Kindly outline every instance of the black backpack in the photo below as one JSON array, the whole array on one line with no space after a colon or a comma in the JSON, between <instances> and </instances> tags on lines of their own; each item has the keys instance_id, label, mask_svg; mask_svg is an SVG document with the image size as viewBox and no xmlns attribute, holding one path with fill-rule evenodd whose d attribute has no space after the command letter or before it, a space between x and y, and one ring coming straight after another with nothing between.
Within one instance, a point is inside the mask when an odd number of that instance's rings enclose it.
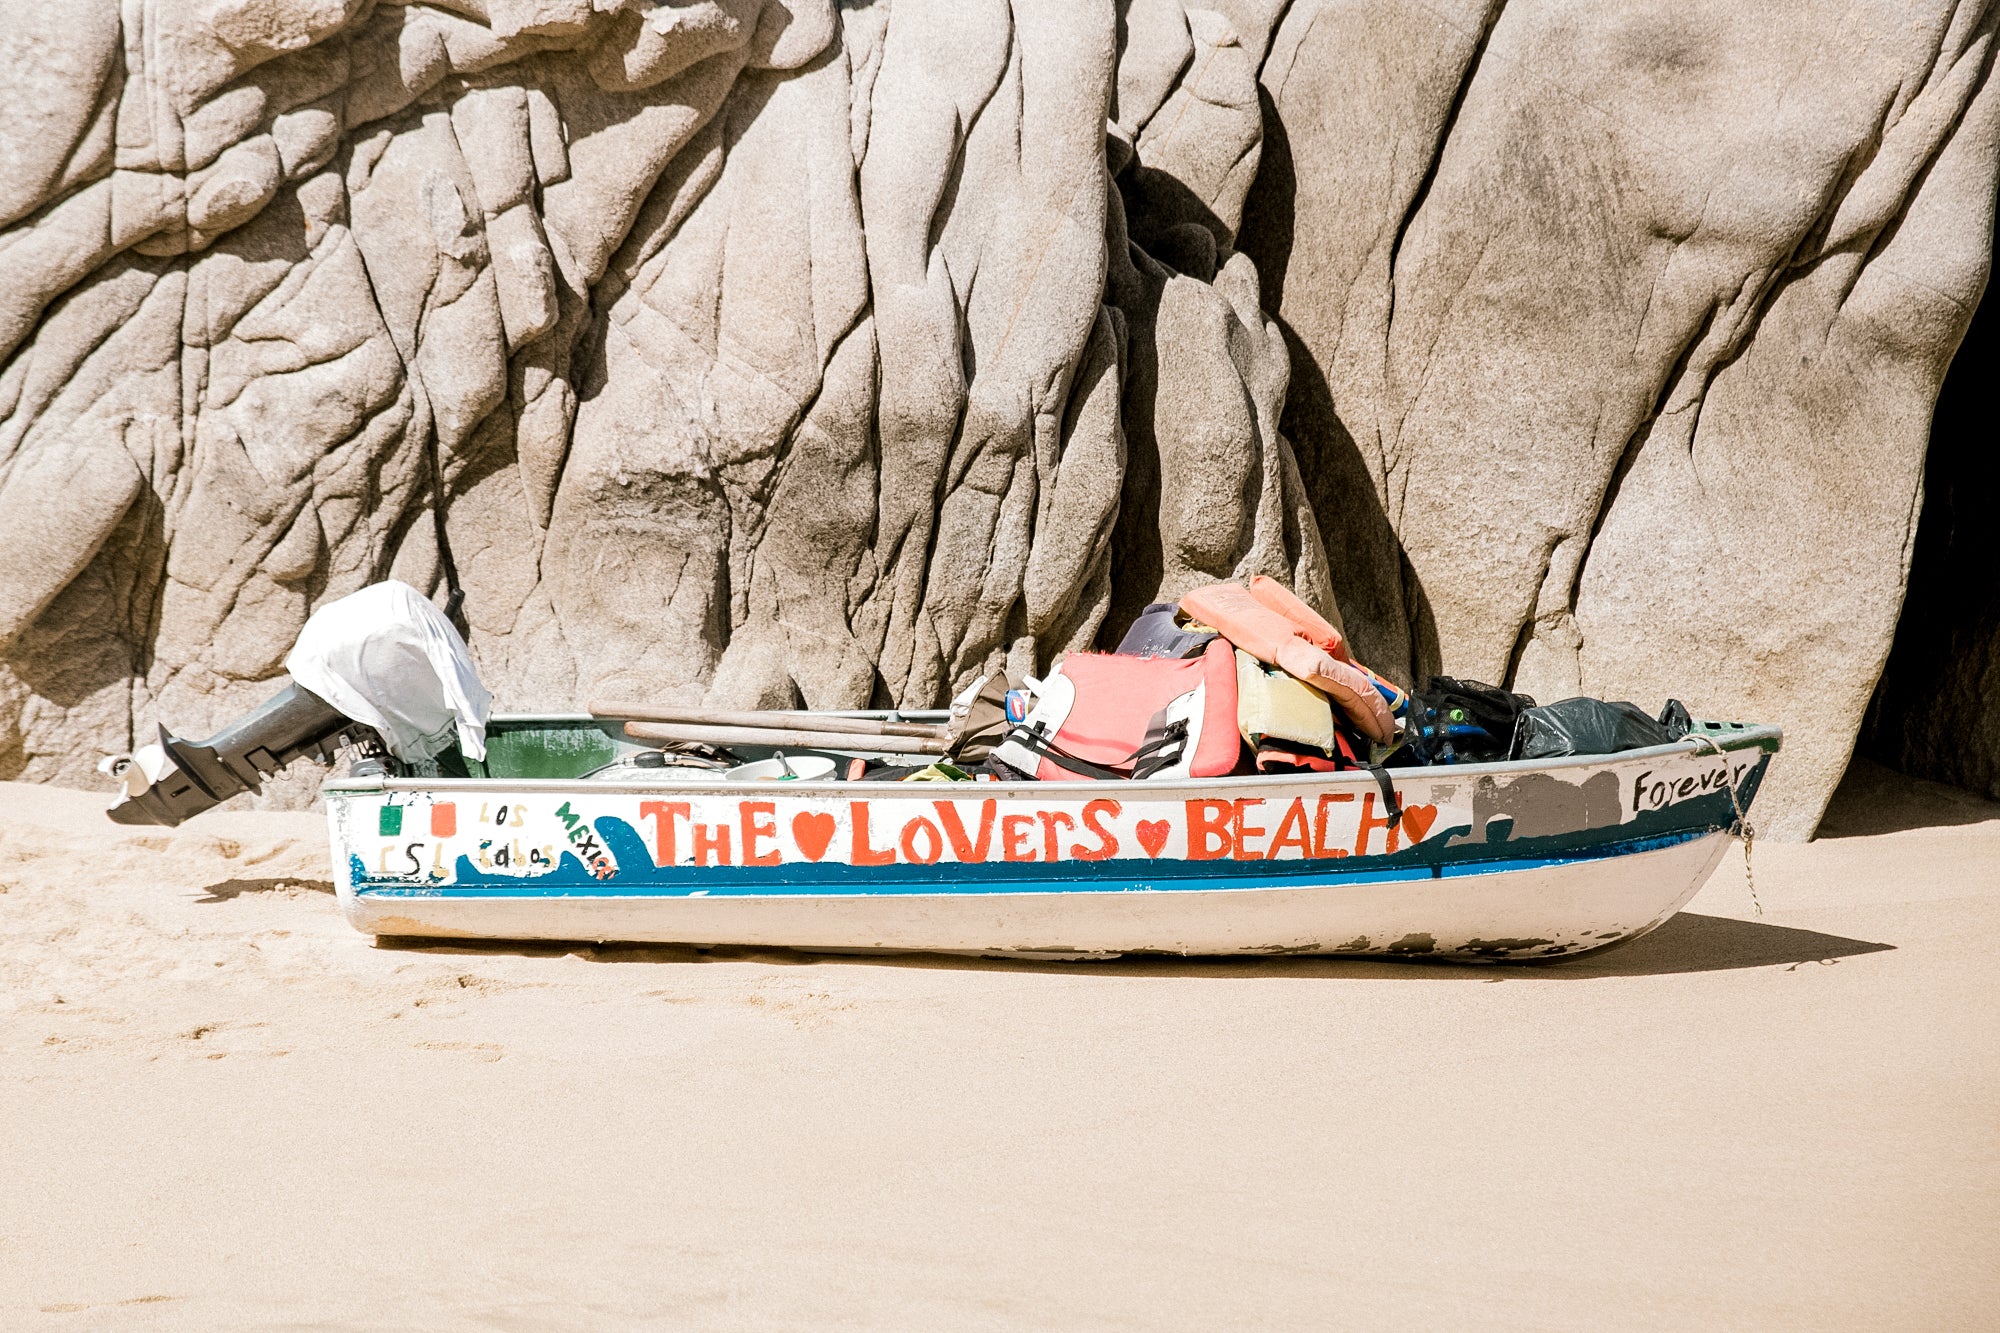
<instances>
[{"instance_id":1,"label":"black backpack","mask_svg":"<svg viewBox=\"0 0 2000 1333\"><path fill-rule=\"evenodd\" d=\"M1433 676L1424 691L1411 694L1405 729L1405 746L1410 762L1420 765L1500 761L1510 758L1517 721L1523 711L1535 707L1535 699L1487 684L1444 676Z\"/></svg>"}]
</instances>

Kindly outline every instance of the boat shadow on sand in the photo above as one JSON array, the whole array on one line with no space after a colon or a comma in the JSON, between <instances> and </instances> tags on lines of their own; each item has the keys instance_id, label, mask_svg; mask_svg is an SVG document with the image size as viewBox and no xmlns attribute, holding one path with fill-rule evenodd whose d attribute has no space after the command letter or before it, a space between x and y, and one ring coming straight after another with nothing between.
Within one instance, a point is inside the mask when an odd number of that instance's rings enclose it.
<instances>
[{"instance_id":1,"label":"boat shadow on sand","mask_svg":"<svg viewBox=\"0 0 2000 1333\"><path fill-rule=\"evenodd\" d=\"M1238 955L1203 957L1132 955L1080 960L947 954L812 951L750 947L699 948L637 944L522 941L450 941L431 938L378 937L375 947L426 954L572 956L603 963L697 964L715 962L752 962L781 966L884 966L973 971L1037 972L1079 977L1343 978L1424 981L1579 980L1830 964L1849 957L1891 950L1896 946L1755 921L1683 912L1639 940L1563 962L1483 964L1416 956L1396 959L1310 955Z\"/></svg>"}]
</instances>

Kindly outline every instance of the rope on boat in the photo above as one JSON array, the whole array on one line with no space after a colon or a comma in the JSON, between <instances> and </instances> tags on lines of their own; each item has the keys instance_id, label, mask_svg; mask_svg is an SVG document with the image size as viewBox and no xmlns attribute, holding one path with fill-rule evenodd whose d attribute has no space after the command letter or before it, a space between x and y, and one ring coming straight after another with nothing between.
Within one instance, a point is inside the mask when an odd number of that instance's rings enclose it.
<instances>
[{"instance_id":1,"label":"rope on boat","mask_svg":"<svg viewBox=\"0 0 2000 1333\"><path fill-rule=\"evenodd\" d=\"M1740 798L1740 783L1730 778L1727 752L1709 735L1690 732L1688 737L1706 746L1724 762L1724 785L1729 794L1735 817L1735 825L1731 832L1742 844L1747 889L1755 917L1762 917L1764 912L1756 890L1752 865L1752 850L1754 839L1754 829L1747 819L1745 809ZM1747 781L1752 768L1746 771L1743 781Z\"/></svg>"}]
</instances>

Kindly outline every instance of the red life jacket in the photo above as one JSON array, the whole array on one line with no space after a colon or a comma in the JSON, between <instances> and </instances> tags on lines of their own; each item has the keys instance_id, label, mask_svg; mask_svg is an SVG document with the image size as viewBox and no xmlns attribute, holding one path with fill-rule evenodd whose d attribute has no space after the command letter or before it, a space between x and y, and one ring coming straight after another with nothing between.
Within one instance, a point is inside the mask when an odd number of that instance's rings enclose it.
<instances>
[{"instance_id":1,"label":"red life jacket","mask_svg":"<svg viewBox=\"0 0 2000 1333\"><path fill-rule=\"evenodd\" d=\"M1035 706L993 757L1041 779L1213 777L1233 772L1239 756L1236 672L1233 646L1219 637L1198 657L1184 659L1148 658L1096 653L1068 653L1037 688Z\"/></svg>"}]
</instances>

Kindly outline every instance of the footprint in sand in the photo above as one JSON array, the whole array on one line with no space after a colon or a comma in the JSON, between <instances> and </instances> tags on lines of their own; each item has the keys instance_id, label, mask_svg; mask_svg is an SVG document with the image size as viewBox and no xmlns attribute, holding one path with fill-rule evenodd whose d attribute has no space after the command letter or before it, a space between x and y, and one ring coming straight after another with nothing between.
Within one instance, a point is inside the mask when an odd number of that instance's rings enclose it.
<instances>
[{"instance_id":1,"label":"footprint in sand","mask_svg":"<svg viewBox=\"0 0 2000 1333\"><path fill-rule=\"evenodd\" d=\"M432 1041L413 1042L414 1049L464 1053L485 1062L497 1062L505 1055L504 1048L496 1043L479 1043Z\"/></svg>"},{"instance_id":2,"label":"footprint in sand","mask_svg":"<svg viewBox=\"0 0 2000 1333\"><path fill-rule=\"evenodd\" d=\"M498 994L516 988L515 984L502 982L472 974L456 974L429 978L423 983L420 992L409 1001L408 1008L426 1011L426 1017L451 1018L462 1016L467 1010L458 1002L478 996Z\"/></svg>"},{"instance_id":3,"label":"footprint in sand","mask_svg":"<svg viewBox=\"0 0 2000 1333\"><path fill-rule=\"evenodd\" d=\"M170 1302L184 1298L168 1295L147 1295L94 1306L86 1302L67 1302L47 1305L40 1307L40 1312L56 1314L81 1312L93 1308L104 1308L107 1304L112 1307L125 1307Z\"/></svg>"},{"instance_id":4,"label":"footprint in sand","mask_svg":"<svg viewBox=\"0 0 2000 1333\"><path fill-rule=\"evenodd\" d=\"M175 1034L175 1041L202 1048L198 1052L204 1059L217 1060L233 1055L282 1056L289 1053L286 1049L257 1045L250 1035L254 1030L270 1028L267 1022L250 1022L218 1021L198 1024ZM197 1050L189 1049L188 1054L196 1054Z\"/></svg>"}]
</instances>

